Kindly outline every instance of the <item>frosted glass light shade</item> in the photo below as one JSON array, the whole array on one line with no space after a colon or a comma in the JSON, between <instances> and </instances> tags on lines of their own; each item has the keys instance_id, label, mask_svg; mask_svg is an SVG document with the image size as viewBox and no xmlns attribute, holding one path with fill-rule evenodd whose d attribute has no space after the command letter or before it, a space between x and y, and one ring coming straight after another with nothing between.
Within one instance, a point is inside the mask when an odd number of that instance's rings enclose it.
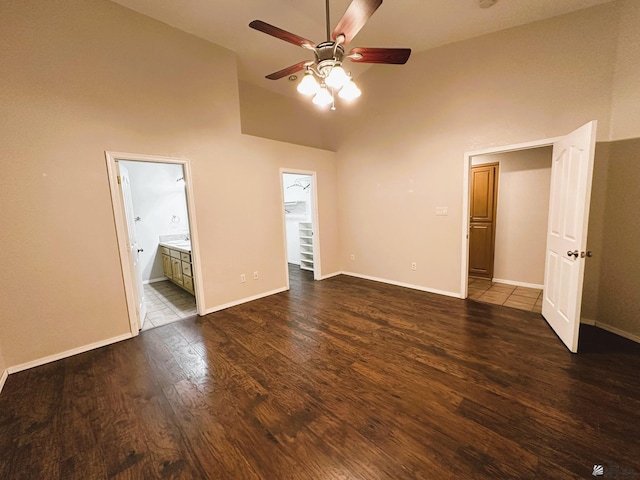
<instances>
[{"instance_id":1,"label":"frosted glass light shade","mask_svg":"<svg viewBox=\"0 0 640 480\"><path fill-rule=\"evenodd\" d=\"M342 88L349 81L349 77L343 68L339 64L338 66L333 67L331 71L325 81L327 86L336 89Z\"/></svg>"},{"instance_id":2,"label":"frosted glass light shade","mask_svg":"<svg viewBox=\"0 0 640 480\"><path fill-rule=\"evenodd\" d=\"M297 87L297 91L302 94L307 95L312 95L317 94L320 89L320 86L316 80L311 72L307 72L303 78L300 82Z\"/></svg>"},{"instance_id":3,"label":"frosted glass light shade","mask_svg":"<svg viewBox=\"0 0 640 480\"><path fill-rule=\"evenodd\" d=\"M314 104L321 106L327 106L333 102L333 98L326 87L322 86L318 92L312 100Z\"/></svg>"},{"instance_id":4,"label":"frosted glass light shade","mask_svg":"<svg viewBox=\"0 0 640 480\"><path fill-rule=\"evenodd\" d=\"M341 89L339 93L339 97L346 100L351 100L357 98L361 95L361 91L351 79L350 79L346 85Z\"/></svg>"}]
</instances>

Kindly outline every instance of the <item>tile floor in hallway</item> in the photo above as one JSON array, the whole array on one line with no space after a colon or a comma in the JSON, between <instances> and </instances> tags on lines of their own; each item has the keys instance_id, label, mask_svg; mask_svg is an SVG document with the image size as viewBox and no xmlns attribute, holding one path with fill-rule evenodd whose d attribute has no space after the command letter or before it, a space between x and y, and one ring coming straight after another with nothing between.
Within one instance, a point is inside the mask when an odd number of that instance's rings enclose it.
<instances>
[{"instance_id":1,"label":"tile floor in hallway","mask_svg":"<svg viewBox=\"0 0 640 480\"><path fill-rule=\"evenodd\" d=\"M536 312L540 313L542 305L542 290L532 288L515 286L493 282L488 279L469 277L468 298L472 300Z\"/></svg>"},{"instance_id":2,"label":"tile floor in hallway","mask_svg":"<svg viewBox=\"0 0 640 480\"><path fill-rule=\"evenodd\" d=\"M167 280L144 285L147 313L143 328L145 330L170 323L197 314L195 297L181 288Z\"/></svg>"}]
</instances>

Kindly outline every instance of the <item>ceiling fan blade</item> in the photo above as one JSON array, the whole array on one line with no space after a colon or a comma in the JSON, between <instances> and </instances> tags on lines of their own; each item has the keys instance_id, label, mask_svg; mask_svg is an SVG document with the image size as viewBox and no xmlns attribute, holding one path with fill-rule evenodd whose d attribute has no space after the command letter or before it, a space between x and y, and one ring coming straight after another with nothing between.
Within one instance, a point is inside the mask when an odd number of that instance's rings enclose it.
<instances>
[{"instance_id":1,"label":"ceiling fan blade","mask_svg":"<svg viewBox=\"0 0 640 480\"><path fill-rule=\"evenodd\" d=\"M265 78L272 80L277 80L284 77L288 76L305 68L306 64L314 63L309 61L303 61L288 67L276 72L269 74Z\"/></svg>"},{"instance_id":2,"label":"ceiling fan blade","mask_svg":"<svg viewBox=\"0 0 640 480\"><path fill-rule=\"evenodd\" d=\"M395 64L405 64L409 58L412 49L406 48L378 48L356 47L349 52L348 56L353 62L362 63Z\"/></svg>"},{"instance_id":3,"label":"ceiling fan blade","mask_svg":"<svg viewBox=\"0 0 640 480\"><path fill-rule=\"evenodd\" d=\"M248 25L252 28L267 34L301 47L315 47L314 42L269 24L260 20L254 20Z\"/></svg>"},{"instance_id":4,"label":"ceiling fan blade","mask_svg":"<svg viewBox=\"0 0 640 480\"><path fill-rule=\"evenodd\" d=\"M382 0L353 0L345 12L342 18L338 23L333 32L332 37L335 42L340 35L344 35L345 39L342 43L343 45L349 43L361 29L373 14L382 4Z\"/></svg>"}]
</instances>

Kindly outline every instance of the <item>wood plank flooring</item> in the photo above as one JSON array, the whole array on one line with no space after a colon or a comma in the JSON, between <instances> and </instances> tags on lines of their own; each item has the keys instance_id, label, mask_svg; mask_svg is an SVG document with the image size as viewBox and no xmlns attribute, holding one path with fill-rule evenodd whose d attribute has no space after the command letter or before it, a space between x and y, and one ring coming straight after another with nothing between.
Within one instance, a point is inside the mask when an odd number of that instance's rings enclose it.
<instances>
[{"instance_id":1,"label":"wood plank flooring","mask_svg":"<svg viewBox=\"0 0 640 480\"><path fill-rule=\"evenodd\" d=\"M593 464L604 464L606 478L640 478L640 346L592 327L582 328L581 354L571 355L537 313L450 298L343 276L314 283L310 273L292 270L291 290L200 318L195 317L143 332L136 338L10 376L0 397L0 479L238 479L247 480L266 479L591 479Z\"/></svg>"}]
</instances>

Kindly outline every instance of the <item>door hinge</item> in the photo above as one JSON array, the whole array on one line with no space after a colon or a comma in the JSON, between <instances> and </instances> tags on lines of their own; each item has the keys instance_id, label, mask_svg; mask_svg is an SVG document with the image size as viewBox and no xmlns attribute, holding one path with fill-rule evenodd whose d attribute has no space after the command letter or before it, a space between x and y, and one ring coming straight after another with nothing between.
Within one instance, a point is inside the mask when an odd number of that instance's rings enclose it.
<instances>
[{"instance_id":1,"label":"door hinge","mask_svg":"<svg viewBox=\"0 0 640 480\"><path fill-rule=\"evenodd\" d=\"M121 182L121 178L118 174L117 178L117 182L120 186Z\"/></svg>"}]
</instances>

